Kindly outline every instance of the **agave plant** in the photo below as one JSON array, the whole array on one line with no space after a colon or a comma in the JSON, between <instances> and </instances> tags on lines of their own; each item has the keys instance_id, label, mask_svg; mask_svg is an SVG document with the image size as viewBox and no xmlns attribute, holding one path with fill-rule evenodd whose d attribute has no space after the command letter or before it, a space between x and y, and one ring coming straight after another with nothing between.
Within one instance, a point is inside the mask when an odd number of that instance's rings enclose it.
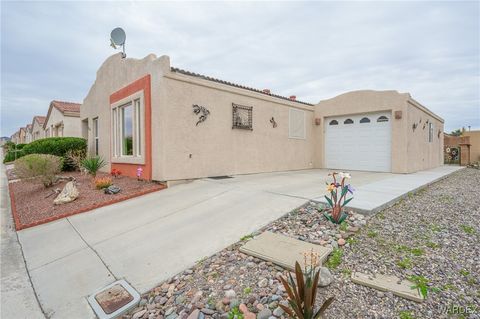
<instances>
[{"instance_id":1,"label":"agave plant","mask_svg":"<svg viewBox=\"0 0 480 319\"><path fill-rule=\"evenodd\" d=\"M289 276L288 280L281 275L280 279L286 290L288 297L289 307L283 305L279 305L291 318L300 319L320 319L324 318L324 313L329 306L333 302L334 297L328 298L319 308L315 313L315 307L320 269L318 266L318 256L312 251L310 254L310 261L307 266L307 254L305 254L305 267L303 271L298 261L295 264L295 280L289 272Z\"/></svg>"},{"instance_id":2,"label":"agave plant","mask_svg":"<svg viewBox=\"0 0 480 319\"><path fill-rule=\"evenodd\" d=\"M100 169L106 165L106 163L101 157L97 156L94 157L86 158L82 160L81 164L84 169L91 175L96 178L96 175L99 169Z\"/></svg>"}]
</instances>

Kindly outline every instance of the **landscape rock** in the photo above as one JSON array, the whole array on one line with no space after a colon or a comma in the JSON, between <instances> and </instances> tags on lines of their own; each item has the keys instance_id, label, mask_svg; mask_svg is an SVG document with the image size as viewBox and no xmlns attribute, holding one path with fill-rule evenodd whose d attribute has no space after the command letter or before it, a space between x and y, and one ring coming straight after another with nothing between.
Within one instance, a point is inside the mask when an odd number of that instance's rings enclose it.
<instances>
[{"instance_id":1,"label":"landscape rock","mask_svg":"<svg viewBox=\"0 0 480 319\"><path fill-rule=\"evenodd\" d=\"M333 280L333 277L329 269L325 267L321 267L320 270L318 286L323 287L325 287L331 284Z\"/></svg>"},{"instance_id":2,"label":"landscape rock","mask_svg":"<svg viewBox=\"0 0 480 319\"><path fill-rule=\"evenodd\" d=\"M70 182L67 182L62 191L54 200L54 204L57 205L68 203L74 201L79 196L79 192L73 181L68 181Z\"/></svg>"},{"instance_id":3,"label":"landscape rock","mask_svg":"<svg viewBox=\"0 0 480 319\"><path fill-rule=\"evenodd\" d=\"M264 308L264 309L260 311L257 315L257 319L267 319L272 315L272 311L270 309L266 308Z\"/></svg>"},{"instance_id":4,"label":"landscape rock","mask_svg":"<svg viewBox=\"0 0 480 319\"><path fill-rule=\"evenodd\" d=\"M111 195L119 193L121 190L120 188L114 185L112 185L110 186L106 188L105 187L104 193L107 194L111 194Z\"/></svg>"}]
</instances>

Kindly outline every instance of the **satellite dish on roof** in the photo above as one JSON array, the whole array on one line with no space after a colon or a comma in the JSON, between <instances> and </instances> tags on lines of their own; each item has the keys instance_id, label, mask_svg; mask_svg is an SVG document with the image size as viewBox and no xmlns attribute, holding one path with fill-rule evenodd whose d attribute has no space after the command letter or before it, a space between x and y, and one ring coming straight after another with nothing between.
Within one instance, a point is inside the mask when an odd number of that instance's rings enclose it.
<instances>
[{"instance_id":1,"label":"satellite dish on roof","mask_svg":"<svg viewBox=\"0 0 480 319\"><path fill-rule=\"evenodd\" d=\"M121 46L123 50L122 55L123 59L124 58L126 57L125 50L125 44L126 36L125 32L122 28L118 27L111 31L110 39L111 45L115 50L119 46Z\"/></svg>"}]
</instances>

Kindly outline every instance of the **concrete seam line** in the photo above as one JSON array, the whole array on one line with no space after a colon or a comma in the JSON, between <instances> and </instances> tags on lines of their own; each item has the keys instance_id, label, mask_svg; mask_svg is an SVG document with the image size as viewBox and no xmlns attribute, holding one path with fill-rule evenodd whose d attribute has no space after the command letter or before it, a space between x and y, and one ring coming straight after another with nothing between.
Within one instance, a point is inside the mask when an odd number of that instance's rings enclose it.
<instances>
[{"instance_id":1,"label":"concrete seam line","mask_svg":"<svg viewBox=\"0 0 480 319\"><path fill-rule=\"evenodd\" d=\"M111 274L115 280L115 281L118 280L118 279L106 263L101 257L97 251L84 239L80 233L70 221L69 218L66 218L66 219L71 226L82 240L96 255L108 271Z\"/></svg>"},{"instance_id":2,"label":"concrete seam line","mask_svg":"<svg viewBox=\"0 0 480 319\"><path fill-rule=\"evenodd\" d=\"M75 250L74 251L69 253L65 255L54 259L45 263L35 267L31 269L32 272L36 271L36 270L53 263L62 259L68 257L77 253L85 249L86 249L90 247L82 247L82 248Z\"/></svg>"},{"instance_id":3,"label":"concrete seam line","mask_svg":"<svg viewBox=\"0 0 480 319\"><path fill-rule=\"evenodd\" d=\"M266 190L263 190L263 192L270 194L283 196L293 198L301 199L309 201L314 201L313 199L305 197L292 195L280 193L275 192Z\"/></svg>"}]
</instances>

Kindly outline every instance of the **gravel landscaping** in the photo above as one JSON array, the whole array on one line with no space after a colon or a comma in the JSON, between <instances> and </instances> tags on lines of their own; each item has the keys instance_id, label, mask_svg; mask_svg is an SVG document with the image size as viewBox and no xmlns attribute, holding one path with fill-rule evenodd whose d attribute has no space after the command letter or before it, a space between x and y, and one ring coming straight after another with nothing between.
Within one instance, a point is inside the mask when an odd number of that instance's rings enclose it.
<instances>
[{"instance_id":1,"label":"gravel landscaping","mask_svg":"<svg viewBox=\"0 0 480 319\"><path fill-rule=\"evenodd\" d=\"M124 176L120 176L116 178L112 178L113 184L121 188L121 192L114 195L105 194L102 190L97 190L92 181L92 177L78 172L66 172L61 176L73 176L77 181L76 185L79 191L79 197L72 202L60 205L54 205L53 201L56 195L47 196L51 194L53 190L57 189L61 190L65 186L66 182L60 182L52 187L46 188L39 182L34 182L26 180L14 180L9 182L10 192L14 200L14 207L13 212L17 230L43 223L110 204L133 197L165 188L162 184L144 181L138 181L137 179ZM104 173L99 173L96 177L111 176ZM11 171L8 177L15 178Z\"/></svg>"},{"instance_id":2,"label":"gravel landscaping","mask_svg":"<svg viewBox=\"0 0 480 319\"><path fill-rule=\"evenodd\" d=\"M417 193L410 195L393 206L369 218L350 211L346 224L339 226L326 221L316 204L308 203L267 226L262 230L268 230L324 246L331 245L335 250L326 264L321 276L322 286L316 299L320 302L333 295L335 300L326 313L326 318L480 318L480 260L478 244L480 236L480 171L468 168L457 172ZM277 276L286 273L282 268L239 252L238 248L253 237L247 234L240 242L219 252L161 284L143 296L141 304L124 318L188 318L229 318L228 312L236 306L246 307L261 319L285 318L285 314L278 305L286 302L287 295ZM357 285L349 279L353 272L394 275L398 277L423 276L428 281L429 291L427 299L422 303L405 300L392 294ZM461 307L476 310L476 314L465 314L458 316L447 315L447 307Z\"/></svg>"}]
</instances>

